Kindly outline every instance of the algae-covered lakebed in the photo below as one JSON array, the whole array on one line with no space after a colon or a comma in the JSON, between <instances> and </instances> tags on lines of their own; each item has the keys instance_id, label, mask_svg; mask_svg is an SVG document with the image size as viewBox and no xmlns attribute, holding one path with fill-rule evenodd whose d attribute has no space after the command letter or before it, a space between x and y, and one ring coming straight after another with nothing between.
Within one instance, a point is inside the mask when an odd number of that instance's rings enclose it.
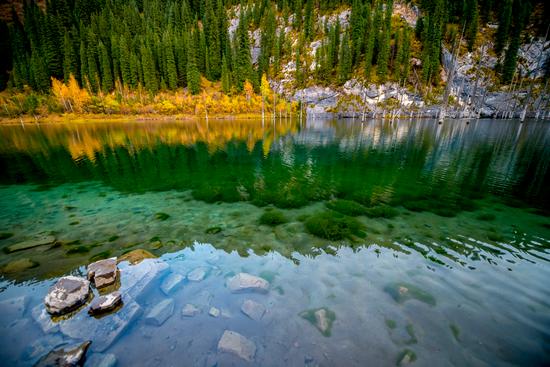
<instances>
[{"instance_id":1,"label":"algae-covered lakebed","mask_svg":"<svg viewBox=\"0 0 550 367\"><path fill-rule=\"evenodd\" d=\"M49 352L90 341L84 366L180 366L398 366L544 366L550 359L550 123L507 120L451 121L307 121L276 120L50 124L0 125L0 365L28 366L40 363ZM89 263L117 257L117 281L106 291L91 286L93 296L67 314L52 317L45 309L44 298L62 276L86 277ZM87 315L93 301L108 292L120 292L123 303L101 316Z\"/></svg>"}]
</instances>

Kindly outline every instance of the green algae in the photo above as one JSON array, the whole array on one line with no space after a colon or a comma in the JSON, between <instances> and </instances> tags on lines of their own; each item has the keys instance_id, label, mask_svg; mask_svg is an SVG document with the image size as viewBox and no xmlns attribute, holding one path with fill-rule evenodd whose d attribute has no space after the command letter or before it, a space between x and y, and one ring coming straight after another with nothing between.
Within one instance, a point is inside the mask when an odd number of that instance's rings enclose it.
<instances>
[{"instance_id":1,"label":"green algae","mask_svg":"<svg viewBox=\"0 0 550 367\"><path fill-rule=\"evenodd\" d=\"M415 333L413 324L409 323L406 326L406 331L410 338L407 342L406 340L406 344L416 344L418 341Z\"/></svg>"},{"instance_id":2,"label":"green algae","mask_svg":"<svg viewBox=\"0 0 550 367\"><path fill-rule=\"evenodd\" d=\"M460 340L460 330L458 326L456 324L452 323L449 326L453 336L456 341L459 342Z\"/></svg>"},{"instance_id":3,"label":"green algae","mask_svg":"<svg viewBox=\"0 0 550 367\"><path fill-rule=\"evenodd\" d=\"M404 349L398 356L396 363L397 366L404 366L416 361L417 357L415 352L409 349Z\"/></svg>"},{"instance_id":4,"label":"green algae","mask_svg":"<svg viewBox=\"0 0 550 367\"><path fill-rule=\"evenodd\" d=\"M399 211L394 208L390 206L384 205L381 205L370 208L367 209L366 214L369 218L383 218L390 219L395 217L399 215Z\"/></svg>"},{"instance_id":5,"label":"green algae","mask_svg":"<svg viewBox=\"0 0 550 367\"><path fill-rule=\"evenodd\" d=\"M210 227L205 230L205 233L208 234L217 234L221 232L222 232L222 228L218 226L213 226L215 227Z\"/></svg>"},{"instance_id":6,"label":"green algae","mask_svg":"<svg viewBox=\"0 0 550 367\"><path fill-rule=\"evenodd\" d=\"M384 287L384 291L390 295L397 303L402 304L407 301L412 300L417 300L431 306L436 306L436 300L433 295L412 284L399 282L395 283L391 283Z\"/></svg>"},{"instance_id":7,"label":"green algae","mask_svg":"<svg viewBox=\"0 0 550 367\"><path fill-rule=\"evenodd\" d=\"M113 235L108 238L108 242L113 242L117 240L119 238L121 238L117 235Z\"/></svg>"},{"instance_id":8,"label":"green algae","mask_svg":"<svg viewBox=\"0 0 550 367\"><path fill-rule=\"evenodd\" d=\"M0 240L4 240L12 237L13 235L13 233L7 232L0 232Z\"/></svg>"},{"instance_id":9,"label":"green algae","mask_svg":"<svg viewBox=\"0 0 550 367\"><path fill-rule=\"evenodd\" d=\"M325 211L314 214L307 219L305 223L305 226L308 232L318 237L334 241L346 239L352 239L355 237L363 238L367 236L364 231L365 227L355 218L345 216L339 213L331 211Z\"/></svg>"},{"instance_id":10,"label":"green algae","mask_svg":"<svg viewBox=\"0 0 550 367\"><path fill-rule=\"evenodd\" d=\"M496 217L494 214L490 213L480 213L476 218L477 220L486 221L492 221L496 219Z\"/></svg>"},{"instance_id":11,"label":"green algae","mask_svg":"<svg viewBox=\"0 0 550 367\"><path fill-rule=\"evenodd\" d=\"M107 250L96 254L90 257L89 260L90 262L94 262L100 260L110 258L112 253L111 250Z\"/></svg>"},{"instance_id":12,"label":"green algae","mask_svg":"<svg viewBox=\"0 0 550 367\"><path fill-rule=\"evenodd\" d=\"M91 246L78 246L69 249L64 253L67 255L81 254L90 252L91 248Z\"/></svg>"},{"instance_id":13,"label":"green algae","mask_svg":"<svg viewBox=\"0 0 550 367\"><path fill-rule=\"evenodd\" d=\"M288 220L284 214L284 213L278 210L271 210L267 211L267 209L260 217L259 219L259 223L263 225L274 226L276 226L288 222Z\"/></svg>"},{"instance_id":14,"label":"green algae","mask_svg":"<svg viewBox=\"0 0 550 367\"><path fill-rule=\"evenodd\" d=\"M366 207L354 201L341 199L333 200L326 203L326 207L330 209L345 215L353 217L358 216L364 215L367 211Z\"/></svg>"},{"instance_id":15,"label":"green algae","mask_svg":"<svg viewBox=\"0 0 550 367\"><path fill-rule=\"evenodd\" d=\"M396 328L397 324L396 326L396 321L391 319L385 319L385 323L388 328L392 330Z\"/></svg>"},{"instance_id":16,"label":"green algae","mask_svg":"<svg viewBox=\"0 0 550 367\"><path fill-rule=\"evenodd\" d=\"M161 212L159 212L155 214L155 219L162 221L164 221L171 217L169 216L171 215Z\"/></svg>"}]
</instances>

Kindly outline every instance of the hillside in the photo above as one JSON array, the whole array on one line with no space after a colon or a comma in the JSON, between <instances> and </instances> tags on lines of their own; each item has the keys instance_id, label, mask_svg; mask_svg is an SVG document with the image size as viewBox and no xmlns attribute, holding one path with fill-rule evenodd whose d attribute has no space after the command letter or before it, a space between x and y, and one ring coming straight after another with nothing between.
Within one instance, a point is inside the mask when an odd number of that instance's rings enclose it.
<instances>
[{"instance_id":1,"label":"hillside","mask_svg":"<svg viewBox=\"0 0 550 367\"><path fill-rule=\"evenodd\" d=\"M40 114L70 110L63 96L53 92L54 98L41 98L51 90L51 77L68 83L71 75L90 98L82 107L83 112L129 113L158 112L164 94L177 114L189 109L180 100L209 91L230 96L249 95L252 90L262 97L255 110L276 112L278 98L294 101L308 107L308 113L314 116L370 117L403 115L434 116L444 113L448 116L483 116L502 117L517 113L539 114L548 107L547 81L550 50L547 33L548 5L544 1L508 0L501 3L489 0L355 1L337 0L322 2L308 0L235 2L231 0L121 1L102 0L82 1L50 0L46 7L13 2L18 18L8 17L4 4L1 43L9 55L1 64L0 88L8 89L2 95L3 113L11 116L36 110L36 105L58 104L41 110ZM13 94L38 93L30 103L25 96L13 100ZM148 108L120 108L132 103ZM514 106L529 106L523 113ZM294 107L279 107L288 112ZM148 92L145 100L140 90ZM222 113L233 113L233 108Z\"/></svg>"}]
</instances>

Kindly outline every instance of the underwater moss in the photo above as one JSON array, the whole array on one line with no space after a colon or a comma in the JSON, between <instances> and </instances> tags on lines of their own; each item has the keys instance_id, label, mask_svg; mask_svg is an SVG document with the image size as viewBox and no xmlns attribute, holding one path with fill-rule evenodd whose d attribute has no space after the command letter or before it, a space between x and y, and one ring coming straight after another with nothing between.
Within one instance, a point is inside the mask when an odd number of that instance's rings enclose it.
<instances>
[{"instance_id":1,"label":"underwater moss","mask_svg":"<svg viewBox=\"0 0 550 367\"><path fill-rule=\"evenodd\" d=\"M449 326L454 337L456 341L460 341L460 331L459 327L455 324L450 324Z\"/></svg>"},{"instance_id":2,"label":"underwater moss","mask_svg":"<svg viewBox=\"0 0 550 367\"><path fill-rule=\"evenodd\" d=\"M417 359L415 352L409 349L405 349L398 356L396 365L398 366L402 366L407 365L413 362Z\"/></svg>"},{"instance_id":3,"label":"underwater moss","mask_svg":"<svg viewBox=\"0 0 550 367\"><path fill-rule=\"evenodd\" d=\"M379 205L381 206L377 206L370 208L367 209L366 214L369 218L383 218L390 219L396 217L399 213L396 209L390 206L384 205Z\"/></svg>"},{"instance_id":4,"label":"underwater moss","mask_svg":"<svg viewBox=\"0 0 550 367\"><path fill-rule=\"evenodd\" d=\"M93 262L111 257L111 252L110 250L106 250L99 253L90 257L90 262Z\"/></svg>"},{"instance_id":5,"label":"underwater moss","mask_svg":"<svg viewBox=\"0 0 550 367\"><path fill-rule=\"evenodd\" d=\"M492 241L496 242L500 242L504 241L504 237L501 234L494 231L488 231L487 234L487 238Z\"/></svg>"},{"instance_id":6,"label":"underwater moss","mask_svg":"<svg viewBox=\"0 0 550 367\"><path fill-rule=\"evenodd\" d=\"M1 232L0 235L0 240L4 240L12 237L13 235L13 233L5 232Z\"/></svg>"},{"instance_id":7,"label":"underwater moss","mask_svg":"<svg viewBox=\"0 0 550 367\"><path fill-rule=\"evenodd\" d=\"M118 235L114 235L110 237L109 236L108 242L113 242L119 238L119 236Z\"/></svg>"},{"instance_id":8,"label":"underwater moss","mask_svg":"<svg viewBox=\"0 0 550 367\"><path fill-rule=\"evenodd\" d=\"M436 306L436 300L433 295L425 291L414 285L407 283L392 283L387 285L383 290L390 295L395 301L401 304L409 300L414 299L432 306Z\"/></svg>"},{"instance_id":9,"label":"underwater moss","mask_svg":"<svg viewBox=\"0 0 550 367\"><path fill-rule=\"evenodd\" d=\"M488 221L492 221L497 218L496 217L494 214L490 213L482 213L476 217L477 220Z\"/></svg>"},{"instance_id":10,"label":"underwater moss","mask_svg":"<svg viewBox=\"0 0 550 367\"><path fill-rule=\"evenodd\" d=\"M332 324L336 318L336 314L331 310L325 307L315 309L305 310L298 315L306 320L314 326L321 332L323 336L328 337L331 335Z\"/></svg>"},{"instance_id":11,"label":"underwater moss","mask_svg":"<svg viewBox=\"0 0 550 367\"><path fill-rule=\"evenodd\" d=\"M71 226L80 224L80 222L78 221L74 221L68 224L71 225Z\"/></svg>"},{"instance_id":12,"label":"underwater moss","mask_svg":"<svg viewBox=\"0 0 550 367\"><path fill-rule=\"evenodd\" d=\"M363 215L367 212L367 208L360 204L354 201L348 200L339 199L335 200L332 200L326 203L327 208L331 209L345 215L351 216L353 217Z\"/></svg>"},{"instance_id":13,"label":"underwater moss","mask_svg":"<svg viewBox=\"0 0 550 367\"><path fill-rule=\"evenodd\" d=\"M305 226L308 232L318 237L330 240L335 240L351 239L355 236L362 238L366 237L366 233L364 231L364 227L357 219L345 216L341 214L331 211L326 211L314 214L307 219L305 223Z\"/></svg>"},{"instance_id":14,"label":"underwater moss","mask_svg":"<svg viewBox=\"0 0 550 367\"><path fill-rule=\"evenodd\" d=\"M79 247L74 247L66 251L65 254L68 255L76 254L87 253L91 250L90 246L77 246Z\"/></svg>"},{"instance_id":15,"label":"underwater moss","mask_svg":"<svg viewBox=\"0 0 550 367\"><path fill-rule=\"evenodd\" d=\"M406 331L410 338L406 343L407 344L416 344L418 341L414 331L414 326L410 323L409 322L406 326Z\"/></svg>"},{"instance_id":16,"label":"underwater moss","mask_svg":"<svg viewBox=\"0 0 550 367\"><path fill-rule=\"evenodd\" d=\"M229 202L227 203L242 201L244 200L244 198L234 185L235 184L227 183L227 185L215 186L210 186L206 185L196 189L192 191L192 195L195 200L203 201L208 203L223 202Z\"/></svg>"},{"instance_id":17,"label":"underwater moss","mask_svg":"<svg viewBox=\"0 0 550 367\"><path fill-rule=\"evenodd\" d=\"M388 328L391 329L395 329L396 327L396 321L391 319L385 319L385 323Z\"/></svg>"},{"instance_id":18,"label":"underwater moss","mask_svg":"<svg viewBox=\"0 0 550 367\"><path fill-rule=\"evenodd\" d=\"M428 211L432 208L431 203L425 200L413 200L409 201L405 201L402 205L407 209L414 212L419 212Z\"/></svg>"},{"instance_id":19,"label":"underwater moss","mask_svg":"<svg viewBox=\"0 0 550 367\"><path fill-rule=\"evenodd\" d=\"M207 234L216 234L221 232L222 230L222 228L218 226L214 226L216 227L211 227L206 229L205 232Z\"/></svg>"},{"instance_id":20,"label":"underwater moss","mask_svg":"<svg viewBox=\"0 0 550 367\"><path fill-rule=\"evenodd\" d=\"M284 213L278 210L266 210L261 216L259 219L260 224L265 225L272 226L276 226L280 224L286 223L288 221L284 214Z\"/></svg>"},{"instance_id":21,"label":"underwater moss","mask_svg":"<svg viewBox=\"0 0 550 367\"><path fill-rule=\"evenodd\" d=\"M167 220L167 219L171 216L167 214L162 212L159 212L155 214L155 219L163 221Z\"/></svg>"}]
</instances>

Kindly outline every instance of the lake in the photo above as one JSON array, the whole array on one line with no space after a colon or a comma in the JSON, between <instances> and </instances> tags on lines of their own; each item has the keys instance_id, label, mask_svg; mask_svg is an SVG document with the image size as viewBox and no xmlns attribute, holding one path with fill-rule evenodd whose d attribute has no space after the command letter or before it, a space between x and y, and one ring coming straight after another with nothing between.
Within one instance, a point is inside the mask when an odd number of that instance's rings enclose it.
<instances>
[{"instance_id":1,"label":"lake","mask_svg":"<svg viewBox=\"0 0 550 367\"><path fill-rule=\"evenodd\" d=\"M60 346L92 340L85 366L194 366L368 366L516 366L544 366L550 359L550 123L510 120L448 121L301 121L286 119L266 122L250 120L53 124L0 126L0 360L6 366L32 366L44 355ZM89 317L86 305L64 317L51 318L43 308L48 289L63 275L86 276L86 264L102 259L145 250L148 258L134 265L125 260L118 264L124 305L102 318ZM219 349L218 344L226 329L241 334L256 348L249 359ZM239 273L248 273L270 282L268 292L232 293L227 284ZM252 316L242 310L246 301L261 305L262 313ZM152 316L158 305L168 305L161 320Z\"/></svg>"}]
</instances>

